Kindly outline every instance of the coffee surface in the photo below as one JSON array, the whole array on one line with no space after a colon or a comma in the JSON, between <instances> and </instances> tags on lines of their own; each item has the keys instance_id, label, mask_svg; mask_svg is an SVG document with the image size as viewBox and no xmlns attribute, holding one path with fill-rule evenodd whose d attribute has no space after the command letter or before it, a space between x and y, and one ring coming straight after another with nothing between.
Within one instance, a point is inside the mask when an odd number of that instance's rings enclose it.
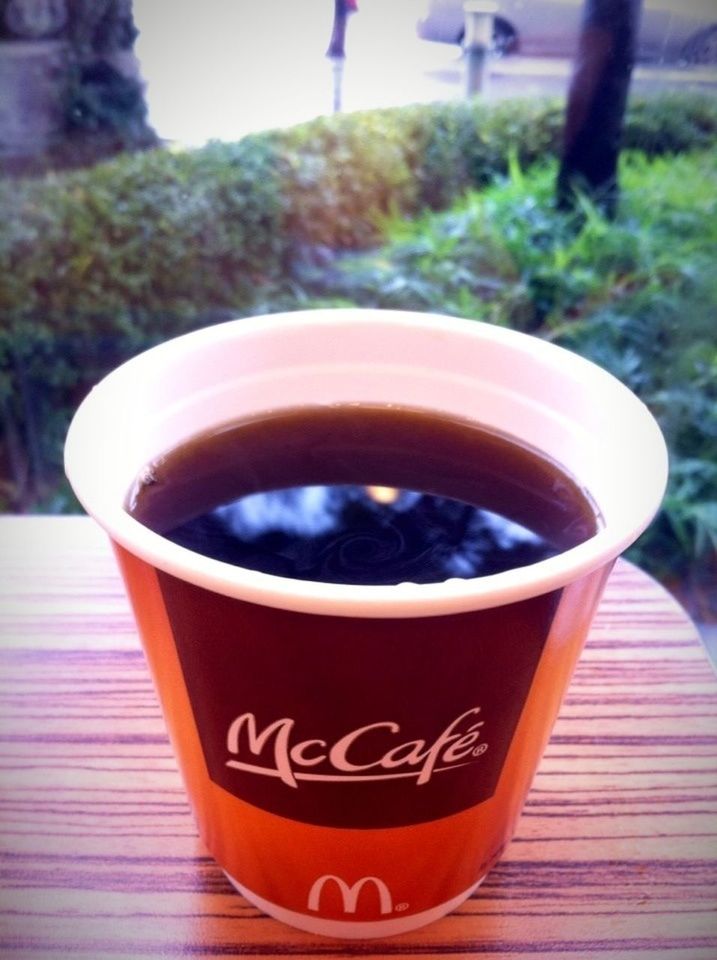
<instances>
[{"instance_id":1,"label":"coffee surface","mask_svg":"<svg viewBox=\"0 0 717 960\"><path fill-rule=\"evenodd\" d=\"M198 436L150 464L136 482L128 500L128 511L138 520L179 545L221 561L275 575L323 582L363 584L425 583L489 575L542 560L586 540L596 532L598 521L590 498L562 468L534 450L472 422L417 409L349 404L298 408L263 414Z\"/></svg>"}]
</instances>

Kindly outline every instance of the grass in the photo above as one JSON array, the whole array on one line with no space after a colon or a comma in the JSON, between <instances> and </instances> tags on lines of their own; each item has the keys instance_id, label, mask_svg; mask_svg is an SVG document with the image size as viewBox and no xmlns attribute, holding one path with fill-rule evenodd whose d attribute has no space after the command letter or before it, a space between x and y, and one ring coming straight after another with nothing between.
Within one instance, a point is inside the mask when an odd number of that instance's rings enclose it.
<instances>
[{"instance_id":1,"label":"grass","mask_svg":"<svg viewBox=\"0 0 717 960\"><path fill-rule=\"evenodd\" d=\"M671 455L671 479L662 512L629 556L665 581L678 579L705 593L717 572L717 274L717 151L650 159L640 154L625 154L621 170L622 200L616 221L608 222L585 200L572 215L556 211L553 201L556 166L551 162L523 171L513 159L509 175L481 192L470 192L445 213L427 213L415 220L387 219L382 225L386 243L370 254L343 258L329 271L304 271L299 298L315 304L342 303L434 311L473 318L516 328L554 341L592 359L622 380L652 409L666 435Z\"/></svg>"}]
</instances>

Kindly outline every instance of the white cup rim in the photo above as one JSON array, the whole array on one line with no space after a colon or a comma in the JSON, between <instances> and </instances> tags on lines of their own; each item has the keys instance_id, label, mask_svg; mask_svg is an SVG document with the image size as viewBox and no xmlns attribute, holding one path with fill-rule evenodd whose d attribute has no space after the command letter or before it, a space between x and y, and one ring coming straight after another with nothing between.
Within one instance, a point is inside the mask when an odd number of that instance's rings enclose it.
<instances>
[{"instance_id":1,"label":"white cup rim","mask_svg":"<svg viewBox=\"0 0 717 960\"><path fill-rule=\"evenodd\" d=\"M154 347L117 368L96 386L80 406L71 424L65 447L65 470L80 503L116 543L160 570L215 592L258 604L309 613L357 617L418 617L450 614L504 605L556 590L612 562L646 528L661 505L667 478L667 454L661 431L647 408L619 381L582 357L534 337L480 322L428 314L355 308L305 311L236 320L195 331ZM634 458L637 469L645 459L650 463L643 476L644 492L639 511L627 522L602 526L592 538L547 560L495 575L437 583L376 586L338 584L299 580L261 573L198 555L149 530L126 512L122 503L104 500L97 479L88 477L88 458L114 397L135 378L147 375L157 363L164 364L228 337L237 338L268 334L278 337L302 324L340 332L343 325L359 323L383 328L399 326L404 332L413 329L484 340L535 355L537 362L568 364L574 376L590 378L617 397L639 426L641 448Z\"/></svg>"}]
</instances>

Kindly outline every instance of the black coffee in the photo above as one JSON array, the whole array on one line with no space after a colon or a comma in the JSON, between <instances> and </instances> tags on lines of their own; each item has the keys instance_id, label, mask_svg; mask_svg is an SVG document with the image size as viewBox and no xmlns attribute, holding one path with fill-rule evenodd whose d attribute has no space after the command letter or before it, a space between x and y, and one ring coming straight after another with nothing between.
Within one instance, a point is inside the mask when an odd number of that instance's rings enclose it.
<instances>
[{"instance_id":1,"label":"black coffee","mask_svg":"<svg viewBox=\"0 0 717 960\"><path fill-rule=\"evenodd\" d=\"M325 582L363 584L425 583L488 575L540 561L584 541L597 531L597 517L589 497L559 466L532 449L468 421L415 409L350 404L295 409L262 415L199 436L153 462L136 482L127 509L139 521L178 544L215 559L275 575Z\"/></svg>"}]
</instances>

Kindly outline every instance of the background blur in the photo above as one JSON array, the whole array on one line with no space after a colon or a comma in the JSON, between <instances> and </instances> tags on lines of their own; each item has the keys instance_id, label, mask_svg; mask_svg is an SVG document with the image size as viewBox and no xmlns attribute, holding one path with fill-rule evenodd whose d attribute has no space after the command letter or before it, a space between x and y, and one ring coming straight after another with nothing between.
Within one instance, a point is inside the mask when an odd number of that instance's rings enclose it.
<instances>
[{"instance_id":1,"label":"background blur","mask_svg":"<svg viewBox=\"0 0 717 960\"><path fill-rule=\"evenodd\" d=\"M565 210L555 187L565 164L566 116L575 116L575 92L602 94L604 110L583 129L583 140L599 149L609 138L601 124L608 112L623 122L620 99L593 74L595 49L580 36L582 15L605 16L638 0L500 0L486 50L464 43L465 10L454 0L71 0L0 0L0 509L10 512L65 512L79 509L62 474L62 445L70 416L89 388L116 364L157 341L226 317L340 304L430 310L511 326L566 345L614 372L652 408L669 440L672 482L660 517L630 555L682 598L712 643L717 615L717 291L717 8L713 0L644 0L624 122L615 210L598 193L577 193ZM336 55L338 8L344 17L344 56ZM611 33L618 50L625 38Z\"/></svg>"}]
</instances>

